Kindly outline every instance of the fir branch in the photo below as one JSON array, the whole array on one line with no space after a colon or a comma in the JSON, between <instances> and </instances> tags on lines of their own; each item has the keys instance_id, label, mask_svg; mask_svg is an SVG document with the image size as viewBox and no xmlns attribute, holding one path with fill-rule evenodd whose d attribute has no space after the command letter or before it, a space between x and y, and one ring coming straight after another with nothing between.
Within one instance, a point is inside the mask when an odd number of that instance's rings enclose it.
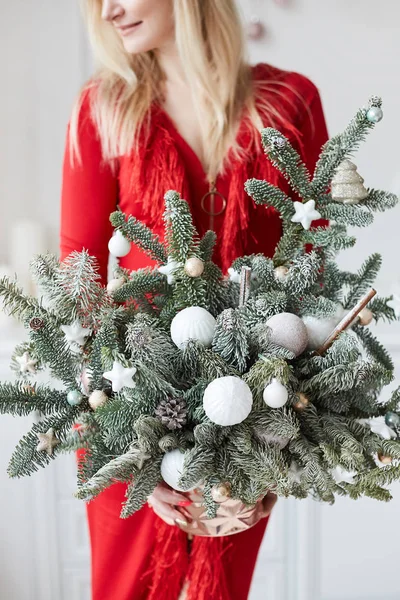
<instances>
[{"instance_id":1,"label":"fir branch","mask_svg":"<svg viewBox=\"0 0 400 600\"><path fill-rule=\"evenodd\" d=\"M322 218L342 224L358 227L366 227L372 224L374 219L372 213L362 208L362 205L353 205L337 203L332 203L319 208Z\"/></svg>"},{"instance_id":2,"label":"fir branch","mask_svg":"<svg viewBox=\"0 0 400 600\"><path fill-rule=\"evenodd\" d=\"M392 360L388 352L371 332L370 330L365 327L361 326L355 326L354 330L362 341L369 355L375 360L379 363L388 371L393 371L394 365Z\"/></svg>"},{"instance_id":3,"label":"fir branch","mask_svg":"<svg viewBox=\"0 0 400 600\"><path fill-rule=\"evenodd\" d=\"M289 182L292 188L298 195L301 199L308 200L313 197L313 190L310 183L310 174L306 166L297 152L290 143L288 139L275 129L271 128L265 128L261 130L262 145L266 154L274 166L278 168L284 176Z\"/></svg>"},{"instance_id":4,"label":"fir branch","mask_svg":"<svg viewBox=\"0 0 400 600\"><path fill-rule=\"evenodd\" d=\"M123 508L120 514L120 518L127 518L142 507L145 503L149 495L151 495L155 488L162 479L160 470L161 462L161 457L154 457L151 461L147 461L141 470L136 475L134 479L128 486L126 494L127 499L123 504Z\"/></svg>"},{"instance_id":5,"label":"fir branch","mask_svg":"<svg viewBox=\"0 0 400 600\"><path fill-rule=\"evenodd\" d=\"M22 288L17 287L17 279L15 273L15 278L13 282L6 276L0 279L0 296L3 300L3 309L9 316L13 316L22 322L28 316L33 313L43 315L43 317L46 313L35 298L24 294Z\"/></svg>"},{"instance_id":6,"label":"fir branch","mask_svg":"<svg viewBox=\"0 0 400 600\"><path fill-rule=\"evenodd\" d=\"M319 270L321 266L321 262L316 252L310 252L296 258L293 262L284 281L284 286L289 297L297 298L308 292L316 281L318 277Z\"/></svg>"},{"instance_id":7,"label":"fir branch","mask_svg":"<svg viewBox=\"0 0 400 600\"><path fill-rule=\"evenodd\" d=\"M372 211L378 212L376 211L382 212L388 209L394 208L398 204L399 198L395 194L380 190L368 189L368 197L361 204Z\"/></svg>"},{"instance_id":8,"label":"fir branch","mask_svg":"<svg viewBox=\"0 0 400 600\"><path fill-rule=\"evenodd\" d=\"M372 312L377 323L381 319L389 322L397 320L395 312L392 308L387 305L387 301L388 302L393 299L393 296L386 297L384 298L375 296L368 305L368 307Z\"/></svg>"},{"instance_id":9,"label":"fir branch","mask_svg":"<svg viewBox=\"0 0 400 600\"><path fill-rule=\"evenodd\" d=\"M291 198L287 196L281 189L266 181L262 180L253 179L246 180L245 185L245 190L258 205L265 205L274 207L284 219L290 220L295 212Z\"/></svg>"},{"instance_id":10,"label":"fir branch","mask_svg":"<svg viewBox=\"0 0 400 600\"><path fill-rule=\"evenodd\" d=\"M152 259L162 264L167 263L167 255L166 250L160 241L158 236L154 234L146 225L131 215L127 217L122 211L118 210L110 214L109 220L115 229L120 231L128 240L134 243L148 255Z\"/></svg>"},{"instance_id":11,"label":"fir branch","mask_svg":"<svg viewBox=\"0 0 400 600\"><path fill-rule=\"evenodd\" d=\"M374 282L381 267L382 261L381 254L375 253L367 258L356 275L354 284L347 297L345 303L345 308L351 309L370 288Z\"/></svg>"},{"instance_id":12,"label":"fir branch","mask_svg":"<svg viewBox=\"0 0 400 600\"><path fill-rule=\"evenodd\" d=\"M67 405L62 413L60 410L56 415L49 416L39 422L34 424L29 432L21 438L11 457L7 470L8 475L12 478L17 477L30 476L33 472L38 471L38 467L43 467L50 463L59 453L58 446L55 447L51 456L44 451L37 451L39 440L36 433L45 433L49 428L53 428L57 438L61 440L65 440L69 429L71 428L82 408L80 407L71 407Z\"/></svg>"},{"instance_id":13,"label":"fir branch","mask_svg":"<svg viewBox=\"0 0 400 600\"><path fill-rule=\"evenodd\" d=\"M115 482L129 482L132 478L142 467L143 461L146 461L151 457L146 455L144 456L140 450L132 446L127 452L110 460L107 464L97 471L95 475L83 485L80 486L74 495L77 499L91 500Z\"/></svg>"},{"instance_id":14,"label":"fir branch","mask_svg":"<svg viewBox=\"0 0 400 600\"><path fill-rule=\"evenodd\" d=\"M273 260L275 265L278 266L287 263L296 258L299 253L303 251L304 228L299 224L293 223L289 221L283 221L283 230L282 235L275 250Z\"/></svg>"},{"instance_id":15,"label":"fir branch","mask_svg":"<svg viewBox=\"0 0 400 600\"><path fill-rule=\"evenodd\" d=\"M66 398L67 392L55 390L45 385L28 385L20 380L14 383L8 382L0 383L0 414L9 414L15 416L25 416L35 411L39 411L45 415L55 415L59 410L64 411L68 406Z\"/></svg>"},{"instance_id":16,"label":"fir branch","mask_svg":"<svg viewBox=\"0 0 400 600\"><path fill-rule=\"evenodd\" d=\"M367 109L363 108L358 110L356 114L344 131L328 140L323 146L314 171L314 176L312 184L313 195L318 196L324 193L329 186L337 168L341 162L359 148L361 142L366 139L367 134L374 128L375 124L371 122L367 119Z\"/></svg>"},{"instance_id":17,"label":"fir branch","mask_svg":"<svg viewBox=\"0 0 400 600\"><path fill-rule=\"evenodd\" d=\"M133 271L128 281L113 293L113 299L117 302L122 302L133 299L138 299L146 295L167 293L167 286L165 276L158 272L157 270L147 267Z\"/></svg>"},{"instance_id":18,"label":"fir branch","mask_svg":"<svg viewBox=\"0 0 400 600\"><path fill-rule=\"evenodd\" d=\"M213 253L217 239L216 233L212 230L208 230L203 236L200 241L198 251L199 249L199 256L204 262L211 261Z\"/></svg>"},{"instance_id":19,"label":"fir branch","mask_svg":"<svg viewBox=\"0 0 400 600\"><path fill-rule=\"evenodd\" d=\"M305 230L303 236L304 243L309 243L316 247L320 247L326 249L335 253L341 250L353 247L356 241L356 237L347 235L346 226L338 223L334 224L333 223L328 227L318 227L314 229Z\"/></svg>"},{"instance_id":20,"label":"fir branch","mask_svg":"<svg viewBox=\"0 0 400 600\"><path fill-rule=\"evenodd\" d=\"M190 255L197 256L199 252L199 236L194 226L191 212L188 203L180 198L180 194L176 191L170 190L164 195L165 205L164 221L165 223L166 237L168 248L168 253L175 261L184 263Z\"/></svg>"}]
</instances>

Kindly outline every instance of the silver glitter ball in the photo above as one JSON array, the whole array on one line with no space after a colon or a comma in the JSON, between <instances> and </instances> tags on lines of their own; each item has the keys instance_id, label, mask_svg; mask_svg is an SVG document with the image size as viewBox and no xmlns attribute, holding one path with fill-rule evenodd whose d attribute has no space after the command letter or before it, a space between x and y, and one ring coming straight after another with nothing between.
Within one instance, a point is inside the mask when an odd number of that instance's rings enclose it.
<instances>
[{"instance_id":1,"label":"silver glitter ball","mask_svg":"<svg viewBox=\"0 0 400 600\"><path fill-rule=\"evenodd\" d=\"M376 106L372 106L368 111L367 114L367 118L370 122L375 123L376 123L380 122L383 118L383 113L382 109Z\"/></svg>"}]
</instances>

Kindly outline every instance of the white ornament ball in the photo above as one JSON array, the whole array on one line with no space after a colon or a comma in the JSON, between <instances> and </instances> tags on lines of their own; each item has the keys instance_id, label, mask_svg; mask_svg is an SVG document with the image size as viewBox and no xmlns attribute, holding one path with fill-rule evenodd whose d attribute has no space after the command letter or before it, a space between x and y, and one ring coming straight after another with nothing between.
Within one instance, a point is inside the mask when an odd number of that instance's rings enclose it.
<instances>
[{"instance_id":1,"label":"white ornament ball","mask_svg":"<svg viewBox=\"0 0 400 600\"><path fill-rule=\"evenodd\" d=\"M198 277L202 275L204 271L204 262L200 259L196 257L192 257L185 261L184 269L187 275L191 277Z\"/></svg>"},{"instance_id":2,"label":"white ornament ball","mask_svg":"<svg viewBox=\"0 0 400 600\"><path fill-rule=\"evenodd\" d=\"M90 395L88 402L92 409L94 410L102 406L108 401L108 397L106 393L104 391L100 390L94 390Z\"/></svg>"},{"instance_id":3,"label":"white ornament ball","mask_svg":"<svg viewBox=\"0 0 400 600\"><path fill-rule=\"evenodd\" d=\"M298 356L306 349L308 341L307 330L305 325L300 317L291 313L279 313L267 320L266 325L272 330L271 337L271 341L282 347L286 348L296 356Z\"/></svg>"},{"instance_id":4,"label":"white ornament ball","mask_svg":"<svg viewBox=\"0 0 400 600\"><path fill-rule=\"evenodd\" d=\"M109 252L115 257L123 257L127 255L130 251L131 247L131 243L124 236L120 230L117 230L115 234L110 238L108 245Z\"/></svg>"},{"instance_id":5,"label":"white ornament ball","mask_svg":"<svg viewBox=\"0 0 400 600\"><path fill-rule=\"evenodd\" d=\"M315 350L321 347L324 342L343 318L347 312L340 304L334 316L323 318L319 318L309 315L303 316L302 320L306 327L308 336L308 348L311 350Z\"/></svg>"},{"instance_id":6,"label":"white ornament ball","mask_svg":"<svg viewBox=\"0 0 400 600\"><path fill-rule=\"evenodd\" d=\"M112 279L108 282L107 287L107 291L110 295L111 294L122 287L125 283L125 279L124 277L120 277L118 278Z\"/></svg>"},{"instance_id":7,"label":"white ornament ball","mask_svg":"<svg viewBox=\"0 0 400 600\"><path fill-rule=\"evenodd\" d=\"M177 313L171 323L171 337L173 341L180 349L184 349L190 339L195 340L201 343L206 347L210 347L214 336L216 325L216 320L207 310L201 307L194 306L186 308Z\"/></svg>"},{"instance_id":8,"label":"white ornament ball","mask_svg":"<svg viewBox=\"0 0 400 600\"><path fill-rule=\"evenodd\" d=\"M273 378L270 383L270 384L265 387L263 394L263 398L266 405L272 408L281 408L287 403L288 399L288 392L285 386L277 379Z\"/></svg>"},{"instance_id":9,"label":"white ornament ball","mask_svg":"<svg viewBox=\"0 0 400 600\"><path fill-rule=\"evenodd\" d=\"M203 398L203 406L206 414L211 421L218 425L225 426L231 426L240 423L246 419L251 411L253 403L253 396L250 388L244 380L235 376L224 376L216 379L209 384L205 390Z\"/></svg>"},{"instance_id":10,"label":"white ornament ball","mask_svg":"<svg viewBox=\"0 0 400 600\"><path fill-rule=\"evenodd\" d=\"M174 450L167 452L164 456L161 463L161 473L163 480L175 490L184 492L194 488L185 489L179 486L178 482L183 472L183 468L184 460L185 455L178 449L174 449Z\"/></svg>"}]
</instances>

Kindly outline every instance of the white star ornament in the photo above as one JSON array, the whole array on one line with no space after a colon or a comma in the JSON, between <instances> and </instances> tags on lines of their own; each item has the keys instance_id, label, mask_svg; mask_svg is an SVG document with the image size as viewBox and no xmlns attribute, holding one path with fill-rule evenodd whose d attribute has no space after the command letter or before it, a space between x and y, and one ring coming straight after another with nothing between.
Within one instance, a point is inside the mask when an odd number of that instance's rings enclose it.
<instances>
[{"instance_id":1,"label":"white star ornament","mask_svg":"<svg viewBox=\"0 0 400 600\"><path fill-rule=\"evenodd\" d=\"M310 200L305 203L299 202L293 202L295 213L290 220L295 223L301 223L301 224L305 230L309 230L312 222L313 221L321 218L321 214L315 209L315 200Z\"/></svg>"},{"instance_id":2,"label":"white star ornament","mask_svg":"<svg viewBox=\"0 0 400 600\"><path fill-rule=\"evenodd\" d=\"M114 361L112 370L104 373L103 376L106 379L112 381L112 389L114 392L118 392L124 387L133 388L137 385L132 379L135 374L137 370L135 367L131 367L125 368L122 364L117 361Z\"/></svg>"},{"instance_id":3,"label":"white star ornament","mask_svg":"<svg viewBox=\"0 0 400 600\"><path fill-rule=\"evenodd\" d=\"M170 285L174 283L175 282L175 278L174 274L176 270L183 266L184 265L180 262L176 261L170 257L168 257L168 259L167 264L160 267L158 267L158 271L163 274L167 276L167 281Z\"/></svg>"}]
</instances>

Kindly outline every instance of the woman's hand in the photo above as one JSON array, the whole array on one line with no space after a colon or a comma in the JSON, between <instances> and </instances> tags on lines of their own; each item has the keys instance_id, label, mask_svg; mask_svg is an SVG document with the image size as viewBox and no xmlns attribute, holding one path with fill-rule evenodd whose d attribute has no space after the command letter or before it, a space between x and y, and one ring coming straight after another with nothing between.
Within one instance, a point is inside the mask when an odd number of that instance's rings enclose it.
<instances>
[{"instance_id":1,"label":"woman's hand","mask_svg":"<svg viewBox=\"0 0 400 600\"><path fill-rule=\"evenodd\" d=\"M262 502L263 507L263 511L261 515L261 518L265 518L269 516L278 498L277 495L271 492L267 492L269 493L259 502Z\"/></svg>"},{"instance_id":2,"label":"woman's hand","mask_svg":"<svg viewBox=\"0 0 400 600\"><path fill-rule=\"evenodd\" d=\"M153 493L149 496L147 501L150 507L152 507L156 514L170 525L176 525L179 523L184 526L187 525L187 521L183 515L174 506L187 506L191 504L191 501L185 496L169 487L166 483L163 482L158 484Z\"/></svg>"}]
</instances>

